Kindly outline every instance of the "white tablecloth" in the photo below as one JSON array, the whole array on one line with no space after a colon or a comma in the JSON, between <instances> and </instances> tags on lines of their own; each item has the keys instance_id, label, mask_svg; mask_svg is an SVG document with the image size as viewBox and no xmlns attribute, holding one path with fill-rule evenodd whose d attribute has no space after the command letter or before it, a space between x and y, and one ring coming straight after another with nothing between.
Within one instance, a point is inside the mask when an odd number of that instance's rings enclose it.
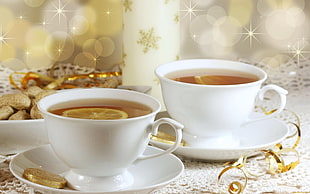
<instances>
[{"instance_id":1,"label":"white tablecloth","mask_svg":"<svg viewBox=\"0 0 310 194\"><path fill-rule=\"evenodd\" d=\"M310 107L310 78L310 60L306 60L301 65L301 62L295 72L287 72L284 66L282 70L278 70L276 74L272 74L272 70L262 66L271 76L268 82L277 84L289 90L290 93L288 97L287 109L288 109L296 113L300 117L301 125L301 140L296 149L300 155L300 164L294 169L284 173L278 174L273 174L267 173L260 177L249 178L247 185L243 193L310 193ZM153 191L153 194L170 193L220 193L217 183L217 178L220 172L224 169L223 162L217 162L219 163L186 159L183 160L185 167L184 173L176 180L163 188L159 190ZM10 172L8 168L8 163L1 163L0 174L0 193L36 193L33 188L29 187L16 179ZM284 112L278 119L282 119L288 122L293 119L290 114Z\"/></svg>"}]
</instances>

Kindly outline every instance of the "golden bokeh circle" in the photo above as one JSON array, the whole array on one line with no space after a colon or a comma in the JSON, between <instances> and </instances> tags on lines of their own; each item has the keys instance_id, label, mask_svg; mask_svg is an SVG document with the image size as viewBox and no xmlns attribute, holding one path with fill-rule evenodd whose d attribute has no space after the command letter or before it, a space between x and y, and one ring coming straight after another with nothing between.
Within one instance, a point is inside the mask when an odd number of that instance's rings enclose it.
<instances>
[{"instance_id":1,"label":"golden bokeh circle","mask_svg":"<svg viewBox=\"0 0 310 194\"><path fill-rule=\"evenodd\" d=\"M16 56L16 49L13 44L7 43L1 43L0 46L0 61L4 61L9 59L17 57Z\"/></svg>"},{"instance_id":2,"label":"golden bokeh circle","mask_svg":"<svg viewBox=\"0 0 310 194\"><path fill-rule=\"evenodd\" d=\"M39 7L46 1L44 0L24 0L25 4L31 7Z\"/></svg>"},{"instance_id":3,"label":"golden bokeh circle","mask_svg":"<svg viewBox=\"0 0 310 194\"><path fill-rule=\"evenodd\" d=\"M286 10L274 10L267 18L266 16L265 24L265 28L268 35L274 40L285 40L289 38L294 34L295 30L295 28L291 27L286 19L288 16L288 14Z\"/></svg>"},{"instance_id":4,"label":"golden bokeh circle","mask_svg":"<svg viewBox=\"0 0 310 194\"><path fill-rule=\"evenodd\" d=\"M12 10L7 7L3 6L0 6L0 11L1 15L0 20L0 24L2 27L3 28L10 22L15 19L14 12L13 14Z\"/></svg>"},{"instance_id":5,"label":"golden bokeh circle","mask_svg":"<svg viewBox=\"0 0 310 194\"><path fill-rule=\"evenodd\" d=\"M85 52L80 52L82 53L77 54L74 59L74 64L81 67L95 68L97 63L96 62L96 57L89 53Z\"/></svg>"},{"instance_id":6,"label":"golden bokeh circle","mask_svg":"<svg viewBox=\"0 0 310 194\"><path fill-rule=\"evenodd\" d=\"M9 22L7 26L7 32L6 36L10 38L10 43L15 46L14 47L23 49L25 47L26 41L25 37L28 31L31 27L31 23L29 21L22 19L14 19Z\"/></svg>"},{"instance_id":7,"label":"golden bokeh circle","mask_svg":"<svg viewBox=\"0 0 310 194\"><path fill-rule=\"evenodd\" d=\"M103 57L107 57L111 55L115 52L115 46L116 48L114 41L109 37L102 37L97 41L101 44L97 44L98 47L102 47L100 54L99 52L98 54ZM100 49L96 50L99 51L99 50Z\"/></svg>"},{"instance_id":8,"label":"golden bokeh circle","mask_svg":"<svg viewBox=\"0 0 310 194\"><path fill-rule=\"evenodd\" d=\"M207 15L201 15L196 17L195 17L190 24L190 31L192 39L198 44L201 45L209 45L213 43L214 41L213 35L213 31L212 30L214 26L209 21L207 18Z\"/></svg>"},{"instance_id":9,"label":"golden bokeh circle","mask_svg":"<svg viewBox=\"0 0 310 194\"><path fill-rule=\"evenodd\" d=\"M49 35L45 43L45 50L47 54L52 60L57 61L63 61L71 57L74 51L75 46L73 41L69 34L66 33L61 31L59 31Z\"/></svg>"},{"instance_id":10,"label":"golden bokeh circle","mask_svg":"<svg viewBox=\"0 0 310 194\"><path fill-rule=\"evenodd\" d=\"M241 34L242 30L240 23L235 18L228 16L226 17L222 17L217 20L214 24L213 32L214 38L215 41L221 45L225 47L229 47L233 46L237 43L238 43L241 38Z\"/></svg>"},{"instance_id":11,"label":"golden bokeh circle","mask_svg":"<svg viewBox=\"0 0 310 194\"><path fill-rule=\"evenodd\" d=\"M222 17L227 16L227 14L224 8L220 6L215 6L217 5L210 7L207 12L206 18L210 24L214 24L216 21L218 19Z\"/></svg>"},{"instance_id":12,"label":"golden bokeh circle","mask_svg":"<svg viewBox=\"0 0 310 194\"><path fill-rule=\"evenodd\" d=\"M83 16L77 15L75 16L70 20L69 24L71 33L74 35L72 36L76 35L80 35L86 33L90 26L90 24L87 18Z\"/></svg>"},{"instance_id":13,"label":"golden bokeh circle","mask_svg":"<svg viewBox=\"0 0 310 194\"><path fill-rule=\"evenodd\" d=\"M29 55L25 55L24 60L26 64L28 69L39 69L46 68L51 66L53 62L51 58L44 52L43 51L41 47L32 47L29 51L30 54Z\"/></svg>"},{"instance_id":14,"label":"golden bokeh circle","mask_svg":"<svg viewBox=\"0 0 310 194\"><path fill-rule=\"evenodd\" d=\"M26 39L27 48L34 46L42 46L42 48L44 47L44 43L45 43L49 35L43 28L35 26L33 26L27 31L25 39Z\"/></svg>"},{"instance_id":15,"label":"golden bokeh circle","mask_svg":"<svg viewBox=\"0 0 310 194\"><path fill-rule=\"evenodd\" d=\"M98 56L101 51L102 53L102 49L103 49L101 45L100 44L97 39L89 39L85 41L82 48L83 52L91 54L93 56ZM95 45L100 45L98 46Z\"/></svg>"}]
</instances>

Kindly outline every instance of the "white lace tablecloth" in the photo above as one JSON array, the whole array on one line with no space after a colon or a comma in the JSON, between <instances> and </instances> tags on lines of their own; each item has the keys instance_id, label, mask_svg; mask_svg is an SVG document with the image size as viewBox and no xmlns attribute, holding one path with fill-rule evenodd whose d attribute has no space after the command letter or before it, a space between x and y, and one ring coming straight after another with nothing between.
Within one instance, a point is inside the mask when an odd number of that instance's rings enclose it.
<instances>
[{"instance_id":1,"label":"white lace tablecloth","mask_svg":"<svg viewBox=\"0 0 310 194\"><path fill-rule=\"evenodd\" d=\"M292 170L281 174L273 174L267 173L260 177L254 178L249 178L246 188L243 193L284 193L310 193L310 100L310 59L299 65L299 67L296 71L286 68L284 65L282 69L277 71L277 76L271 77L269 81L270 82L280 85L289 90L287 109L296 112L300 118L301 124L301 141L296 149L300 155L300 164ZM152 192L152 194L159 194L166 193L170 194L189 193L220 193L217 183L217 178L219 174L223 169L223 162L212 162L183 159L185 171L178 179L161 189ZM10 173L7 163L0 163L0 193L37 193L34 189L19 181ZM283 114L280 119L290 121L290 116ZM271 72L272 70L265 69L265 70Z\"/></svg>"},{"instance_id":2,"label":"white lace tablecloth","mask_svg":"<svg viewBox=\"0 0 310 194\"><path fill-rule=\"evenodd\" d=\"M268 173L261 177L249 179L245 191L242 193L267 193L265 194L274 193L278 194L293 193L310 193L310 104L308 99L308 104L304 104L302 109L296 110L301 120L301 130L302 134L300 143L296 149L300 155L300 164L292 170L282 174L273 175ZM154 194L167 193L175 194L180 193L220 193L217 183L217 177L223 168L223 162L219 163L212 163L200 161L185 160L184 163L185 167L185 171L178 180L160 190L154 192Z\"/></svg>"},{"instance_id":3,"label":"white lace tablecloth","mask_svg":"<svg viewBox=\"0 0 310 194\"><path fill-rule=\"evenodd\" d=\"M284 193L310 193L310 110L310 103L304 103L300 104L296 104L296 107L288 107L300 116L302 136L301 141L296 149L300 155L300 164L292 170L285 173L273 175L274 174L266 174L261 177L254 178L250 178L244 192L242 193ZM223 168L223 162L211 162L186 159L184 161L185 171L178 179L161 189L153 192L152 194L160 194L165 193L165 194L194 193L220 193L217 183L217 177ZM34 189L22 183L11 174L8 168L8 163L2 163L0 166L0 193L17 193L34 194L36 193ZM290 99L290 102L296 101L293 103L302 102L304 100L308 101L309 95L298 99L296 97ZM290 115L284 115L281 119L290 121Z\"/></svg>"}]
</instances>

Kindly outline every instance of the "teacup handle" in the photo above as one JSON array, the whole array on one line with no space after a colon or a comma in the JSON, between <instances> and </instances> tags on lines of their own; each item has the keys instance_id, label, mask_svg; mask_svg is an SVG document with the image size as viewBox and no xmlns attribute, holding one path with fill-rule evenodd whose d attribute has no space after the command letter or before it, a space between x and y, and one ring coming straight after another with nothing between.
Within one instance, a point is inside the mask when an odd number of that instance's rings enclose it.
<instances>
[{"instance_id":1,"label":"teacup handle","mask_svg":"<svg viewBox=\"0 0 310 194\"><path fill-rule=\"evenodd\" d=\"M166 150L160 153L151 155L145 155L139 156L137 160L143 160L152 158L168 154L176 150L181 142L182 138L182 130L184 127L182 124L172 119L168 118L160 118L153 123L151 130L151 134L156 135L158 131L159 126L162 124L169 124L174 129L175 133L175 138L176 136L175 142L173 145Z\"/></svg>"},{"instance_id":2,"label":"teacup handle","mask_svg":"<svg viewBox=\"0 0 310 194\"><path fill-rule=\"evenodd\" d=\"M263 101L264 99L265 93L270 90L273 90L277 92L280 97L280 104L278 109L277 107L277 110L267 115L265 115L258 117L250 119L248 119L248 120L244 125L254 122L270 118L280 113L285 108L286 102L286 96L288 93L288 91L276 85L270 84L271 85L267 85L261 88L258 94L258 96L259 100Z\"/></svg>"}]
</instances>

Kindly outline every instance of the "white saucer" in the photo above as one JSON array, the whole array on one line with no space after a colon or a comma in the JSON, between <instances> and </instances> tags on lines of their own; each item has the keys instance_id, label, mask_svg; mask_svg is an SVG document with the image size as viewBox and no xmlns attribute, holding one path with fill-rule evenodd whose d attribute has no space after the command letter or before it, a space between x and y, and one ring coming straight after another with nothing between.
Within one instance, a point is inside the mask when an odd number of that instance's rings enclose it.
<instances>
[{"instance_id":1,"label":"white saucer","mask_svg":"<svg viewBox=\"0 0 310 194\"><path fill-rule=\"evenodd\" d=\"M244 154L263 149L273 148L273 146L282 141L288 136L289 130L288 126L282 121L274 118L268 119L249 124L245 127L241 128L236 134L240 139L240 146L232 148L204 148L196 147L182 146L178 147L176 151L174 151L175 154L184 158L196 159L203 160L214 161L233 160L237 159ZM151 139L150 144L157 147L165 149L171 145L164 143L152 140ZM166 125L166 128L160 128L159 130L167 133L172 134ZM162 118L162 115L158 116Z\"/></svg>"},{"instance_id":2,"label":"white saucer","mask_svg":"<svg viewBox=\"0 0 310 194\"><path fill-rule=\"evenodd\" d=\"M67 188L63 189L57 189L44 186L31 182L23 178L22 174L25 168L40 168L61 175L70 169L62 162L58 159L52 150L50 145L44 145L16 155L12 160L10 164L10 170L15 177L21 181L35 188L39 191L51 193L78 194L84 193L85 194L114 193L149 193L154 190L158 189L168 184L180 176L184 169L183 162L175 156L171 154L139 162L128 169L128 171L134 176L134 184L125 190L110 192L81 192ZM144 154L152 154L162 152L159 148L155 148L151 146L148 146Z\"/></svg>"}]
</instances>

